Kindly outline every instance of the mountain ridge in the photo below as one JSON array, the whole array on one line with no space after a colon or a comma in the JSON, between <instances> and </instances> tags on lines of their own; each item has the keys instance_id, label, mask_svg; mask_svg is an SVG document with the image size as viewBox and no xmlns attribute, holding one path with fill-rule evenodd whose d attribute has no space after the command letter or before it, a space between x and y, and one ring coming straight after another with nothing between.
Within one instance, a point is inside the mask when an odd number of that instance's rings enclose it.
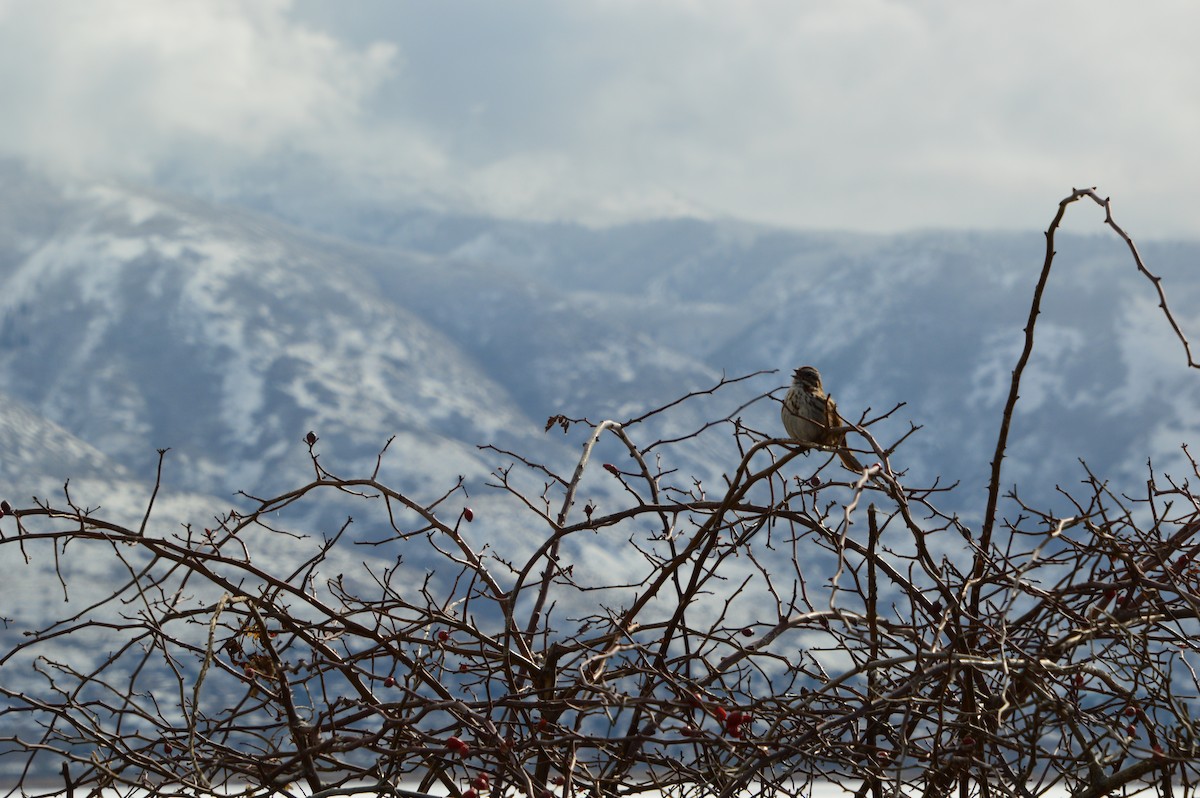
<instances>
[{"instance_id":1,"label":"mountain ridge","mask_svg":"<svg viewBox=\"0 0 1200 798\"><path fill-rule=\"evenodd\" d=\"M922 425L898 454L912 477L927 481L940 474L982 484L1041 257L1041 235L929 232L888 236L784 231L730 222L652 221L603 230L366 207L330 209L324 227L310 229L231 204L221 206L129 185L57 183L7 163L0 208L16 209L0 241L0 380L18 400L146 479L155 448L172 448L172 488L209 494L284 489L308 472L298 442L309 428L321 435L326 457L352 471L370 468L383 442L395 434L397 450L425 452L399 475L403 488L432 491L463 473L479 485L499 463L476 447L485 443L570 463L572 449L541 429L550 414L622 419L715 383L721 376L775 370L747 387L742 399L784 385L791 368L807 362L819 366L845 413L879 413L906 402L900 412L873 429L883 445ZM1198 430L1182 354L1152 303L1152 288L1130 267L1124 246L1112 237L1061 235L1007 466L1016 481L1032 480L1046 495L1062 473L1079 473L1075 457L1135 480L1149 458L1183 466L1177 446ZM1200 284L1192 268L1200 248L1188 242L1141 242L1146 259L1163 273L1184 329L1200 329ZM704 446L679 465L712 479L725 469ZM717 407L698 400L669 421L677 429L699 426ZM777 424L774 411L759 403L746 421L769 431ZM1051 433L1064 445L1039 452ZM1149 396L1137 384L1158 386Z\"/></svg>"}]
</instances>

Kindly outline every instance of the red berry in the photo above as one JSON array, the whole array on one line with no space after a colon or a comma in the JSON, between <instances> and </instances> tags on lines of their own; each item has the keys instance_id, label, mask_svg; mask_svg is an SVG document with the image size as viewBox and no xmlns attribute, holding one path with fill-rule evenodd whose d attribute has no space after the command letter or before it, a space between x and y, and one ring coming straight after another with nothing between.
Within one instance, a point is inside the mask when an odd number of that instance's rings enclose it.
<instances>
[{"instance_id":1,"label":"red berry","mask_svg":"<svg viewBox=\"0 0 1200 798\"><path fill-rule=\"evenodd\" d=\"M1137 708L1133 705L1128 705L1124 710L1124 715L1127 717L1131 717L1136 716L1138 712Z\"/></svg>"},{"instance_id":2,"label":"red berry","mask_svg":"<svg viewBox=\"0 0 1200 798\"><path fill-rule=\"evenodd\" d=\"M473 788L469 788L462 793L462 798L478 798L478 792Z\"/></svg>"},{"instance_id":3,"label":"red berry","mask_svg":"<svg viewBox=\"0 0 1200 798\"><path fill-rule=\"evenodd\" d=\"M558 785L562 785L565 783L565 779L562 775L557 775L551 778L551 783Z\"/></svg>"},{"instance_id":4,"label":"red berry","mask_svg":"<svg viewBox=\"0 0 1200 798\"><path fill-rule=\"evenodd\" d=\"M725 722L726 726L735 727L743 723L745 719L744 713L735 710L727 715Z\"/></svg>"},{"instance_id":5,"label":"red berry","mask_svg":"<svg viewBox=\"0 0 1200 798\"><path fill-rule=\"evenodd\" d=\"M962 737L962 743L963 747L972 748L975 746L976 742L975 738L969 735Z\"/></svg>"},{"instance_id":6,"label":"red berry","mask_svg":"<svg viewBox=\"0 0 1200 798\"><path fill-rule=\"evenodd\" d=\"M439 630L436 635L437 640L440 642L445 642L450 639L450 632L446 630Z\"/></svg>"},{"instance_id":7,"label":"red berry","mask_svg":"<svg viewBox=\"0 0 1200 798\"><path fill-rule=\"evenodd\" d=\"M485 790L489 788L490 784L489 776L485 773L478 773L472 781L471 783L474 788L481 790Z\"/></svg>"},{"instance_id":8,"label":"red berry","mask_svg":"<svg viewBox=\"0 0 1200 798\"><path fill-rule=\"evenodd\" d=\"M1074 679L1074 683L1076 687L1082 687L1085 683L1085 677L1081 674L1076 674Z\"/></svg>"},{"instance_id":9,"label":"red berry","mask_svg":"<svg viewBox=\"0 0 1200 798\"><path fill-rule=\"evenodd\" d=\"M727 727L726 730L727 735L736 739L742 739L743 733L740 726L733 726L731 727Z\"/></svg>"},{"instance_id":10,"label":"red berry","mask_svg":"<svg viewBox=\"0 0 1200 798\"><path fill-rule=\"evenodd\" d=\"M616 466L611 463L604 463L603 468L611 474L615 476L619 476L620 472Z\"/></svg>"},{"instance_id":11,"label":"red berry","mask_svg":"<svg viewBox=\"0 0 1200 798\"><path fill-rule=\"evenodd\" d=\"M683 736L690 737L696 737L701 735L701 731L694 725L688 724L681 728L680 732Z\"/></svg>"},{"instance_id":12,"label":"red berry","mask_svg":"<svg viewBox=\"0 0 1200 798\"><path fill-rule=\"evenodd\" d=\"M164 752L169 755L173 753L173 746L168 742L164 744Z\"/></svg>"},{"instance_id":13,"label":"red berry","mask_svg":"<svg viewBox=\"0 0 1200 798\"><path fill-rule=\"evenodd\" d=\"M386 688L390 688L394 687L396 683L394 677L389 676L385 678L383 683Z\"/></svg>"},{"instance_id":14,"label":"red berry","mask_svg":"<svg viewBox=\"0 0 1200 798\"><path fill-rule=\"evenodd\" d=\"M465 507L463 510L463 515L464 519L468 522L472 522L474 518L473 510L469 507Z\"/></svg>"},{"instance_id":15,"label":"red berry","mask_svg":"<svg viewBox=\"0 0 1200 798\"><path fill-rule=\"evenodd\" d=\"M751 637L755 634L753 628L748 626L741 630L741 634L745 637Z\"/></svg>"},{"instance_id":16,"label":"red berry","mask_svg":"<svg viewBox=\"0 0 1200 798\"><path fill-rule=\"evenodd\" d=\"M1131 736L1137 736L1137 727L1135 724L1131 724L1126 727L1127 734Z\"/></svg>"},{"instance_id":17,"label":"red berry","mask_svg":"<svg viewBox=\"0 0 1200 798\"><path fill-rule=\"evenodd\" d=\"M456 736L452 736L446 739L446 746L448 750L458 756L466 756L470 751L470 746L465 742Z\"/></svg>"},{"instance_id":18,"label":"red berry","mask_svg":"<svg viewBox=\"0 0 1200 798\"><path fill-rule=\"evenodd\" d=\"M713 715L721 722L725 722L727 717L727 713L725 709L719 706L718 706L713 709Z\"/></svg>"},{"instance_id":19,"label":"red berry","mask_svg":"<svg viewBox=\"0 0 1200 798\"><path fill-rule=\"evenodd\" d=\"M814 475L809 478L808 483L810 486L815 488L821 486L821 480L818 476Z\"/></svg>"}]
</instances>

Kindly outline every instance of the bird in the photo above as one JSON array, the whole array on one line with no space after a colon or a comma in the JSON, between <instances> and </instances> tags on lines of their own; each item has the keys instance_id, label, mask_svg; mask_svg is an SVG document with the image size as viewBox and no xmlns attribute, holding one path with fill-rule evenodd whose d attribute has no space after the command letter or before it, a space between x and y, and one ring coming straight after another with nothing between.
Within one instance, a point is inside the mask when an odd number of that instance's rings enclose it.
<instances>
[{"instance_id":1,"label":"bird","mask_svg":"<svg viewBox=\"0 0 1200 798\"><path fill-rule=\"evenodd\" d=\"M860 474L865 469L847 448L845 433L839 429L848 426L838 412L833 398L824 392L819 371L811 366L802 366L794 371L792 384L782 404L781 417L784 428L790 438L808 448L812 446L828 446L837 447L837 453L845 467Z\"/></svg>"}]
</instances>

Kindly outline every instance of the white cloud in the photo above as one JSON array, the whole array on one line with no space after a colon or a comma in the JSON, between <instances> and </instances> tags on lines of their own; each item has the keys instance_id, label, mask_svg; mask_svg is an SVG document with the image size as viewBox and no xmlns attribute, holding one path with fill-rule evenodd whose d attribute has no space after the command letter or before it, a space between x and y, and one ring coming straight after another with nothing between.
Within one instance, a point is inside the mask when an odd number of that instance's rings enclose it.
<instances>
[{"instance_id":1,"label":"white cloud","mask_svg":"<svg viewBox=\"0 0 1200 798\"><path fill-rule=\"evenodd\" d=\"M1059 199L1075 185L1096 185L1116 198L1126 224L1134 233L1200 236L1189 191L1200 181L1200 107L1192 99L1200 54L1189 38L1200 22L1200 6L1181 2L1136 5L1117 0L973 4L940 0L798 3L793 0L607 0L426 3L354 2L92 0L1 4L0 105L6 112L0 149L69 164L148 176L185 163L192 172L235 177L256 161L318 171L331 187L519 216L603 221L660 213L706 212L799 226L886 230L920 227L1044 227Z\"/></svg>"},{"instance_id":2,"label":"white cloud","mask_svg":"<svg viewBox=\"0 0 1200 798\"><path fill-rule=\"evenodd\" d=\"M0 107L6 108L6 122L0 128L0 147L62 166L140 174L194 149L256 156L283 145L313 147L357 123L362 101L391 71L396 48L383 43L356 53L326 34L304 28L288 17L288 2L261 0L249 3L226 0L91 0L5 5L0 37L0 88Z\"/></svg>"}]
</instances>

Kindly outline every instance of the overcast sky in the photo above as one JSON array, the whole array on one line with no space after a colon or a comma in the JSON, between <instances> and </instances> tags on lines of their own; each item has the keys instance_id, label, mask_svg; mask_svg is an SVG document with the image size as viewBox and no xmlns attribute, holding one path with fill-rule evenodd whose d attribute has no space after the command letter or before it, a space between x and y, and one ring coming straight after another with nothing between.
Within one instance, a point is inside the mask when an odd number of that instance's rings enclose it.
<instances>
[{"instance_id":1,"label":"overcast sky","mask_svg":"<svg viewBox=\"0 0 1200 798\"><path fill-rule=\"evenodd\" d=\"M236 186L239 176L271 169L309 177L332 192L526 218L608 222L679 213L727 216L794 227L886 231L920 228L1043 228L1072 186L1095 185L1112 197L1120 220L1136 235L1200 238L1200 70L1200 4L1189 1L1131 3L1126 0L886 2L882 0L547 0L543 2L354 0L0 0L0 151L69 169L156 182L202 177L217 188ZM1096 229L1099 211L1079 209L1071 229Z\"/></svg>"}]
</instances>

